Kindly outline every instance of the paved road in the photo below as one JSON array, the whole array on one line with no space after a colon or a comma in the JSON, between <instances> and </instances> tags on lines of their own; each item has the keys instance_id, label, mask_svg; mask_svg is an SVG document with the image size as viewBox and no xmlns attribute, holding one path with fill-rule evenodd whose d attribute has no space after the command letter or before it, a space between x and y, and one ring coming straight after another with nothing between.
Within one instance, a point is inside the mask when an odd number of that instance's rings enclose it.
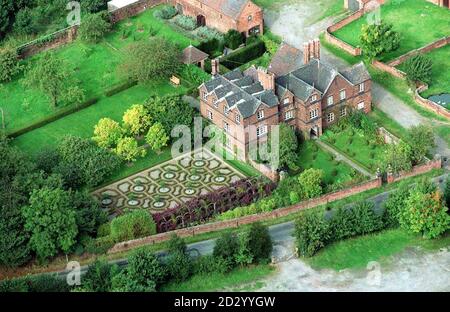
<instances>
[{"instance_id":1,"label":"paved road","mask_svg":"<svg viewBox=\"0 0 450 312\"><path fill-rule=\"evenodd\" d=\"M345 162L346 163L353 168L364 175L371 178L373 177L373 174L368 171L338 151L328 144L327 144L320 140L316 140L316 143L324 149L336 156L336 160Z\"/></svg>"}]
</instances>

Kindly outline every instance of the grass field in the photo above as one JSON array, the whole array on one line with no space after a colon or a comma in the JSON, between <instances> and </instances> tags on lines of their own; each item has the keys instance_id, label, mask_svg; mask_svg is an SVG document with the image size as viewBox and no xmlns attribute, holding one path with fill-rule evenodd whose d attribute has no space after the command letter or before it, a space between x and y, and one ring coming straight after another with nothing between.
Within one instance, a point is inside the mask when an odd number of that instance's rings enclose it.
<instances>
[{"instance_id":1,"label":"grass field","mask_svg":"<svg viewBox=\"0 0 450 312\"><path fill-rule=\"evenodd\" d=\"M450 10L436 6L424 0L410 0L404 1L388 0L385 5L381 6L381 17L383 21L394 25L394 30L400 33L401 37L400 49L383 55L380 60L387 61L391 60L412 50L419 48L444 37L450 35ZM367 23L366 17L362 17L334 33L335 36L354 46L359 46L361 29L362 25Z\"/></svg>"},{"instance_id":2,"label":"grass field","mask_svg":"<svg viewBox=\"0 0 450 312\"><path fill-rule=\"evenodd\" d=\"M92 45L82 43L78 41L55 50L56 55L67 62L74 71L74 75L86 93L86 99L103 96L105 92L125 80L117 74L117 66L120 62L122 57L122 49L132 42L150 37L150 32L156 32L156 36L160 36L177 43L183 48L191 43L195 44L197 42L174 30L168 25L154 18L153 13L158 8L153 8L139 15L116 24L113 31L100 43ZM44 94L32 89L26 89L20 81L23 76L19 76L10 83L5 84L0 89L0 98L7 100L1 102L0 107L4 109L7 134L27 126L56 113L61 109L71 105L63 102L57 109L53 109ZM42 55L42 53L24 61L23 66L32 66ZM123 35L123 29L127 30L127 36ZM138 26L144 30L137 31ZM105 98L102 102L110 100Z\"/></svg>"},{"instance_id":3,"label":"grass field","mask_svg":"<svg viewBox=\"0 0 450 312\"><path fill-rule=\"evenodd\" d=\"M323 180L328 185L338 182L343 183L352 181L354 177L352 175L353 169L343 162L338 162L333 159L332 155L320 148L318 145L311 141L307 141L302 144L299 154L298 164L303 169L307 169L311 168L323 170L324 174Z\"/></svg>"},{"instance_id":4,"label":"grass field","mask_svg":"<svg viewBox=\"0 0 450 312\"><path fill-rule=\"evenodd\" d=\"M340 270L348 268L365 268L370 261L377 261L381 262L385 260L389 257L403 251L408 247L418 246L428 250L434 250L450 245L450 235L448 234L440 238L432 240L426 240L416 235L411 234L401 229L389 229L381 232L353 238L334 243L326 247L320 251L313 257L305 260L313 267L317 269L329 268L328 269Z\"/></svg>"},{"instance_id":5,"label":"grass field","mask_svg":"<svg viewBox=\"0 0 450 312\"><path fill-rule=\"evenodd\" d=\"M273 273L275 269L269 265L258 265L242 268L238 268L226 274L209 274L195 275L186 281L179 283L171 283L163 287L161 291L170 292L200 292L217 291L227 289L235 290L246 284L252 283Z\"/></svg>"},{"instance_id":6,"label":"grass field","mask_svg":"<svg viewBox=\"0 0 450 312\"><path fill-rule=\"evenodd\" d=\"M382 161L382 157L385 150L385 145L376 143L368 140L368 139L362 132L351 129L346 129L346 130L336 133L331 130L327 130L324 134L321 139L332 145L341 152L365 167L370 171L375 172L379 163Z\"/></svg>"}]
</instances>

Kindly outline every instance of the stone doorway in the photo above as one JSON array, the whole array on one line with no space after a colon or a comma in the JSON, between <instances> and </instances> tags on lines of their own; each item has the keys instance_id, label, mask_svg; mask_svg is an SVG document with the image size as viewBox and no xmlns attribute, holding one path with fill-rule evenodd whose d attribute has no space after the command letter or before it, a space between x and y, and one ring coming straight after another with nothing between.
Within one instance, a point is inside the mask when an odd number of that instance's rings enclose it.
<instances>
[{"instance_id":1,"label":"stone doorway","mask_svg":"<svg viewBox=\"0 0 450 312\"><path fill-rule=\"evenodd\" d=\"M199 27L206 26L206 17L203 15L198 15L197 18L197 26Z\"/></svg>"}]
</instances>

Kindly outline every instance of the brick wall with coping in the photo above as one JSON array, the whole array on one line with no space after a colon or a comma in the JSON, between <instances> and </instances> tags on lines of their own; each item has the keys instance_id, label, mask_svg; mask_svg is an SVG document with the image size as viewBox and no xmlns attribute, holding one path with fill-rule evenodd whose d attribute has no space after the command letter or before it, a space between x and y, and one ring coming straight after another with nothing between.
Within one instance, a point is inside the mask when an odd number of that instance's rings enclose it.
<instances>
[{"instance_id":1,"label":"brick wall with coping","mask_svg":"<svg viewBox=\"0 0 450 312\"><path fill-rule=\"evenodd\" d=\"M425 91L429 88L427 84L423 84L417 88L414 94L414 98L417 103L426 108L435 112L435 113L448 119L450 119L450 111L444 107L430 100L423 98L420 94L420 93Z\"/></svg>"},{"instance_id":2,"label":"brick wall with coping","mask_svg":"<svg viewBox=\"0 0 450 312\"><path fill-rule=\"evenodd\" d=\"M436 155L434 159L427 162L427 163L420 165L414 166L411 171L407 172L400 172L399 174L395 175L391 173L390 172L387 176L387 183L393 183L401 180L428 172L434 169L438 169L442 168L442 157L438 155Z\"/></svg>"}]
</instances>

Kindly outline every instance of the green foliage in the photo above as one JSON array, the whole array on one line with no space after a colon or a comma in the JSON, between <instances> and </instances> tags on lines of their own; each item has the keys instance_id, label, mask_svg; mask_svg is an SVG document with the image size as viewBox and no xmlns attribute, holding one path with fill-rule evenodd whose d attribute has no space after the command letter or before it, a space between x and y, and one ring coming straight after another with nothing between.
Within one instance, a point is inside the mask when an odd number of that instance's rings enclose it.
<instances>
[{"instance_id":1,"label":"green foliage","mask_svg":"<svg viewBox=\"0 0 450 312\"><path fill-rule=\"evenodd\" d=\"M181 79L187 80L189 82L196 87L207 81L211 79L211 76L204 71L196 65L191 64L189 65L184 65L178 73Z\"/></svg>"},{"instance_id":2,"label":"green foliage","mask_svg":"<svg viewBox=\"0 0 450 312\"><path fill-rule=\"evenodd\" d=\"M327 241L329 238L329 232L328 223L324 219L322 213L312 212L308 212L300 215L295 224L295 233L296 243L298 251L299 256L307 257L311 257L319 250L325 246Z\"/></svg>"},{"instance_id":3,"label":"green foliage","mask_svg":"<svg viewBox=\"0 0 450 312\"><path fill-rule=\"evenodd\" d=\"M225 35L224 39L225 41L226 46L233 50L237 49L240 45L244 43L244 38L242 34L236 30L232 29L230 29Z\"/></svg>"},{"instance_id":4,"label":"green foliage","mask_svg":"<svg viewBox=\"0 0 450 312\"><path fill-rule=\"evenodd\" d=\"M93 236L96 234L97 230L101 224L104 224L108 220L106 212L103 211L98 202L99 201L95 199L86 191L78 191L74 192L72 191L70 195L71 204L75 212L76 222L78 230L79 236L88 235Z\"/></svg>"},{"instance_id":5,"label":"green foliage","mask_svg":"<svg viewBox=\"0 0 450 312\"><path fill-rule=\"evenodd\" d=\"M389 144L383 156L383 160L379 167L383 168L386 172L390 167L391 173L397 174L402 171L409 171L412 167L412 151L411 146L401 140L398 144Z\"/></svg>"},{"instance_id":6,"label":"green foliage","mask_svg":"<svg viewBox=\"0 0 450 312\"><path fill-rule=\"evenodd\" d=\"M254 262L260 263L263 262L268 262L270 259L272 251L272 242L271 238L269 234L268 227L263 225L260 223L253 223L250 228L248 232L249 239L248 244L249 251L252 256Z\"/></svg>"},{"instance_id":7,"label":"green foliage","mask_svg":"<svg viewBox=\"0 0 450 312\"><path fill-rule=\"evenodd\" d=\"M50 100L53 107L57 106L62 99L69 103L81 103L84 99L84 91L78 86L79 84L74 77L74 71L67 62L58 58L53 52L46 52L31 66L27 70L23 82L26 87L37 89L46 95Z\"/></svg>"},{"instance_id":8,"label":"green foliage","mask_svg":"<svg viewBox=\"0 0 450 312\"><path fill-rule=\"evenodd\" d=\"M20 35L31 35L36 34L37 30L38 32L39 25L37 24L36 17L32 9L26 7L17 12L13 27L14 32Z\"/></svg>"},{"instance_id":9,"label":"green foliage","mask_svg":"<svg viewBox=\"0 0 450 312\"><path fill-rule=\"evenodd\" d=\"M145 148L139 146L137 140L133 138L129 137L125 137L120 139L117 143L117 146L115 150L116 154L126 161L131 162L133 162L137 160L137 158L142 157L140 158L145 157L146 153L146 152Z\"/></svg>"},{"instance_id":10,"label":"green foliage","mask_svg":"<svg viewBox=\"0 0 450 312\"><path fill-rule=\"evenodd\" d=\"M107 292L111 291L112 287L112 278L116 275L118 270L117 267L111 265L105 261L96 260L93 264L89 265L88 269L85 275L83 275L81 280L82 284L81 286L84 291L95 292Z\"/></svg>"},{"instance_id":11,"label":"green foliage","mask_svg":"<svg viewBox=\"0 0 450 312\"><path fill-rule=\"evenodd\" d=\"M433 134L433 130L430 126L424 125L417 125L419 126L414 126L408 129L408 141L411 147L411 158L414 165L420 163L429 152L433 148L436 146L434 132Z\"/></svg>"},{"instance_id":12,"label":"green foliage","mask_svg":"<svg viewBox=\"0 0 450 312\"><path fill-rule=\"evenodd\" d=\"M323 171L318 169L310 168L301 173L298 178L298 182L300 186L302 194L302 198L309 199L316 197L321 195L323 191L322 186Z\"/></svg>"},{"instance_id":13,"label":"green foliage","mask_svg":"<svg viewBox=\"0 0 450 312\"><path fill-rule=\"evenodd\" d=\"M170 239L168 243L168 247L167 249L169 253L178 253L176 252L186 253L187 249L187 247L185 241L177 235L173 234Z\"/></svg>"},{"instance_id":14,"label":"green foliage","mask_svg":"<svg viewBox=\"0 0 450 312\"><path fill-rule=\"evenodd\" d=\"M253 263L254 258L249 246L251 237L250 236L250 232L248 231L243 231L237 235L238 241L238 248L235 257L236 264L237 264L241 266L245 266L250 264Z\"/></svg>"},{"instance_id":15,"label":"green foliage","mask_svg":"<svg viewBox=\"0 0 450 312\"><path fill-rule=\"evenodd\" d=\"M190 256L184 252L178 251L170 252L167 258L166 267L169 279L176 282L181 282L186 280L192 275L193 271L193 262Z\"/></svg>"},{"instance_id":16,"label":"green foliage","mask_svg":"<svg viewBox=\"0 0 450 312\"><path fill-rule=\"evenodd\" d=\"M447 177L447 181L446 179L444 194L447 208L448 207L450 207L450 177Z\"/></svg>"},{"instance_id":17,"label":"green foliage","mask_svg":"<svg viewBox=\"0 0 450 312\"><path fill-rule=\"evenodd\" d=\"M397 190L390 194L388 200L384 204L385 213L384 218L384 223L389 227L399 227L399 216L400 212L404 209L407 200L410 194L410 188L408 184L402 183Z\"/></svg>"},{"instance_id":18,"label":"green foliage","mask_svg":"<svg viewBox=\"0 0 450 312\"><path fill-rule=\"evenodd\" d=\"M245 47L234 52L226 56L221 59L221 64L227 68L231 70L236 68L253 60L261 56L266 52L266 48L264 42L260 40L256 40Z\"/></svg>"},{"instance_id":19,"label":"green foliage","mask_svg":"<svg viewBox=\"0 0 450 312\"><path fill-rule=\"evenodd\" d=\"M166 134L170 134L173 128L177 125L185 125L189 127L192 125L193 121L194 114L194 110L187 102L183 101L182 97L178 95L170 95L168 96L160 97L158 96L152 97L144 104L146 108L149 112L152 119L157 121L162 124L165 130Z\"/></svg>"},{"instance_id":20,"label":"green foliage","mask_svg":"<svg viewBox=\"0 0 450 312\"><path fill-rule=\"evenodd\" d=\"M202 41L197 47L200 50L208 54L212 57L213 57L218 54L222 54L224 48L224 44L223 43L220 39L214 38L210 38Z\"/></svg>"},{"instance_id":21,"label":"green foliage","mask_svg":"<svg viewBox=\"0 0 450 312\"><path fill-rule=\"evenodd\" d=\"M167 79L177 71L181 65L181 52L178 46L165 38L159 37L154 37L147 40L139 41L129 45L125 50L123 62L119 67L119 69L123 76L131 80L136 80L140 82L146 82L161 79Z\"/></svg>"},{"instance_id":22,"label":"green foliage","mask_svg":"<svg viewBox=\"0 0 450 312\"><path fill-rule=\"evenodd\" d=\"M117 142L121 139L123 135L123 131L119 123L109 118L101 118L97 124L94 129L94 137L92 138L100 147L107 148L111 148L116 146Z\"/></svg>"},{"instance_id":23,"label":"green foliage","mask_svg":"<svg viewBox=\"0 0 450 312\"><path fill-rule=\"evenodd\" d=\"M60 251L67 253L75 243L75 238L78 233L76 221L76 214L71 205L70 194L60 189L51 189L47 187L39 190L33 190L30 197L29 206L24 207L23 212L25 219L25 229L30 232L30 246L36 253L40 260L45 260L56 255Z\"/></svg>"},{"instance_id":24,"label":"green foliage","mask_svg":"<svg viewBox=\"0 0 450 312\"><path fill-rule=\"evenodd\" d=\"M68 292L70 288L67 283L66 280L54 274L42 274L40 275L32 276L28 276L20 278L13 279L0 281L0 292L55 292Z\"/></svg>"},{"instance_id":25,"label":"green foliage","mask_svg":"<svg viewBox=\"0 0 450 312\"><path fill-rule=\"evenodd\" d=\"M149 251L145 249L137 249L128 259L128 266L126 272L128 278L132 280L138 285L151 288L152 285L155 285L157 289L166 279L167 275L167 271L159 260L154 254Z\"/></svg>"},{"instance_id":26,"label":"green foliage","mask_svg":"<svg viewBox=\"0 0 450 312\"><path fill-rule=\"evenodd\" d=\"M372 60L381 54L390 52L395 50L399 48L400 44L400 36L397 32L393 30L393 25L386 23L379 24L374 24L368 25L366 24L362 26L360 39L363 51L366 57L370 60Z\"/></svg>"},{"instance_id":27,"label":"green foliage","mask_svg":"<svg viewBox=\"0 0 450 312\"><path fill-rule=\"evenodd\" d=\"M9 82L16 75L20 72L21 68L19 64L19 59L17 49L11 46L7 45L0 49L0 82Z\"/></svg>"},{"instance_id":28,"label":"green foliage","mask_svg":"<svg viewBox=\"0 0 450 312\"><path fill-rule=\"evenodd\" d=\"M150 214L146 211L142 210L137 210L118 217L114 219L111 223L111 236L114 241L117 242L125 241L156 234L156 225L153 219Z\"/></svg>"},{"instance_id":29,"label":"green foliage","mask_svg":"<svg viewBox=\"0 0 450 312\"><path fill-rule=\"evenodd\" d=\"M217 239L213 252L214 257L223 259L226 267L225 270L228 271L234 267L235 263L235 258L238 251L239 246L239 242L236 235L231 233L226 233Z\"/></svg>"},{"instance_id":30,"label":"green foliage","mask_svg":"<svg viewBox=\"0 0 450 312\"><path fill-rule=\"evenodd\" d=\"M125 126L129 133L133 135L139 135L146 132L151 124L152 120L147 109L146 109L144 105L139 104L131 106L124 114L123 117L123 122Z\"/></svg>"},{"instance_id":31,"label":"green foliage","mask_svg":"<svg viewBox=\"0 0 450 312\"><path fill-rule=\"evenodd\" d=\"M220 257L215 257L212 255L208 255L197 258L194 264L194 274L198 274L200 275L213 273L224 274L228 272L230 268L229 262Z\"/></svg>"},{"instance_id":32,"label":"green foliage","mask_svg":"<svg viewBox=\"0 0 450 312\"><path fill-rule=\"evenodd\" d=\"M433 63L431 59L421 54L419 54L412 57L405 61L404 68L407 75L407 80L412 84L419 82L424 82L430 84L432 80L432 75Z\"/></svg>"},{"instance_id":33,"label":"green foliage","mask_svg":"<svg viewBox=\"0 0 450 312\"><path fill-rule=\"evenodd\" d=\"M92 141L88 139L84 139L72 136L66 136L58 146L58 151L61 157L62 162L72 165L80 174L83 184L91 187L96 186L103 182L112 172L118 168L121 162L119 158L107 150L99 147Z\"/></svg>"},{"instance_id":34,"label":"green foliage","mask_svg":"<svg viewBox=\"0 0 450 312\"><path fill-rule=\"evenodd\" d=\"M81 24L78 31L78 37L84 42L93 44L94 43L98 43L111 29L111 25L108 19L107 21L108 16L106 16L102 13L98 13L96 14L91 14L84 16Z\"/></svg>"},{"instance_id":35,"label":"green foliage","mask_svg":"<svg viewBox=\"0 0 450 312\"><path fill-rule=\"evenodd\" d=\"M215 39L221 42L223 41L223 37L222 33L221 33L215 29L207 27L208 26L201 26L203 27L199 27L196 32L196 35L203 40L210 40Z\"/></svg>"},{"instance_id":36,"label":"green foliage","mask_svg":"<svg viewBox=\"0 0 450 312\"><path fill-rule=\"evenodd\" d=\"M298 146L298 140L294 130L291 127L284 123L281 123L279 127L279 167L284 168L288 168L294 170L297 168L296 162L298 158L297 154Z\"/></svg>"},{"instance_id":37,"label":"green foliage","mask_svg":"<svg viewBox=\"0 0 450 312\"><path fill-rule=\"evenodd\" d=\"M162 124L158 122L151 126L146 136L146 141L148 145L149 143L150 148L158 152L160 152L162 148L166 147L167 146L170 139L168 135L166 133L164 128Z\"/></svg>"},{"instance_id":38,"label":"green foliage","mask_svg":"<svg viewBox=\"0 0 450 312\"><path fill-rule=\"evenodd\" d=\"M193 18L188 16L182 15L177 15L173 20L176 25L184 29L185 30L191 31L196 29L197 27L197 21Z\"/></svg>"},{"instance_id":39,"label":"green foliage","mask_svg":"<svg viewBox=\"0 0 450 312\"><path fill-rule=\"evenodd\" d=\"M163 6L163 7L159 9L154 12L154 17L167 20L172 18L178 14L178 12L174 6Z\"/></svg>"},{"instance_id":40,"label":"green foliage","mask_svg":"<svg viewBox=\"0 0 450 312\"><path fill-rule=\"evenodd\" d=\"M84 12L91 13L97 13L101 11L107 10L107 4L108 0L82 0L81 3L81 7Z\"/></svg>"}]
</instances>

